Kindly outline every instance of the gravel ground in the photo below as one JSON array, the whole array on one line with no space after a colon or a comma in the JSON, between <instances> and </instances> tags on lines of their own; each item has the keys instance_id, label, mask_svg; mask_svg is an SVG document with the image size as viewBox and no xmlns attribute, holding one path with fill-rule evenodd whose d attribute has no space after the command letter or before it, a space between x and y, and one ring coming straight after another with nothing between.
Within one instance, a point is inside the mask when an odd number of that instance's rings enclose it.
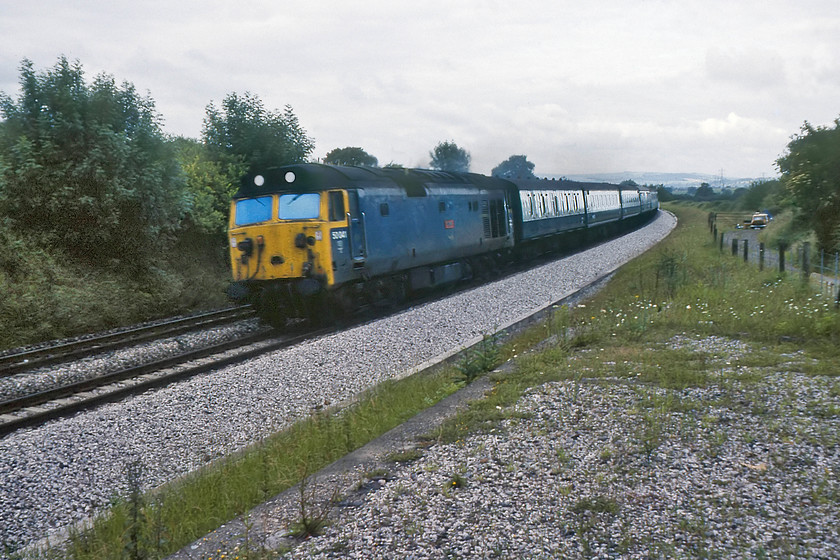
<instances>
[{"instance_id":1,"label":"gravel ground","mask_svg":"<svg viewBox=\"0 0 840 560\"><path fill-rule=\"evenodd\" d=\"M39 427L10 434L0 442L0 555L45 537L56 538L64 528L106 507L113 496L125 494L130 466L140 465L142 486L149 488L167 482L287 426L326 402L341 402L386 379L401 375L554 301L638 255L664 237L676 225L673 216L662 212L657 219L638 231L567 258L370 323L165 388Z\"/></svg>"},{"instance_id":2,"label":"gravel ground","mask_svg":"<svg viewBox=\"0 0 840 560\"><path fill-rule=\"evenodd\" d=\"M413 559L484 558L840 558L840 386L834 378L805 376L797 373L765 371L761 381L739 381L740 372L728 371L727 362L752 349L737 341L714 338L695 340L675 337L671 344L714 354L719 381L704 389L670 390L616 379L550 383L531 390L509 411L512 417L491 433L472 436L462 443L432 446L416 462L394 468L354 505L340 509L323 536L310 538L282 558L392 558ZM675 411L656 403L681 402Z\"/></svg>"}]
</instances>

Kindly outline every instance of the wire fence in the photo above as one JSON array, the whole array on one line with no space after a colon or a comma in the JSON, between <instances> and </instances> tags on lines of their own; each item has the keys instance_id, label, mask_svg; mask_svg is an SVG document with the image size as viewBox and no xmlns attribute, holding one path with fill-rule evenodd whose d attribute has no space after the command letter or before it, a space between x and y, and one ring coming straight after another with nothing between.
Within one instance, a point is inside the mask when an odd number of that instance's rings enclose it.
<instances>
[{"instance_id":1,"label":"wire fence","mask_svg":"<svg viewBox=\"0 0 840 560\"><path fill-rule=\"evenodd\" d=\"M775 269L784 274L798 275L803 281L810 281L825 296L834 298L836 303L840 306L840 254L814 250L809 242L804 242L790 246L781 243L775 248L768 248L758 238L758 230L746 229L739 229L718 232L718 225L727 225L734 214L712 213L709 217L710 230L719 246L721 252L730 251L732 255L741 258L744 262L756 265L760 270Z\"/></svg>"}]
</instances>

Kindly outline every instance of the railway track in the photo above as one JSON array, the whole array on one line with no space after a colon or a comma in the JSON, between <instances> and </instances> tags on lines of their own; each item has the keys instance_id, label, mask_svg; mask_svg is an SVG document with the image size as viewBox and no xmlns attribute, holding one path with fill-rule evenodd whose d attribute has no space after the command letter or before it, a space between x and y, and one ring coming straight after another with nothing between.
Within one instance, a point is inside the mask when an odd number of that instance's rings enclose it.
<instances>
[{"instance_id":1,"label":"railway track","mask_svg":"<svg viewBox=\"0 0 840 560\"><path fill-rule=\"evenodd\" d=\"M334 329L317 330L294 335L278 337L270 331L263 331L240 338L106 374L87 380L0 402L0 438L22 428L38 426L50 420L66 417L81 411L87 410L108 402L112 402L178 381L253 358L262 354L296 344L308 338L328 333Z\"/></svg>"},{"instance_id":2,"label":"railway track","mask_svg":"<svg viewBox=\"0 0 840 560\"><path fill-rule=\"evenodd\" d=\"M92 355L99 352L114 350L142 342L176 335L195 330L233 322L255 316L253 310L248 306L244 306L213 311L191 316L163 321L106 334L97 335L67 342L60 342L32 349L0 355L0 378L7 377L26 371Z\"/></svg>"}]
</instances>

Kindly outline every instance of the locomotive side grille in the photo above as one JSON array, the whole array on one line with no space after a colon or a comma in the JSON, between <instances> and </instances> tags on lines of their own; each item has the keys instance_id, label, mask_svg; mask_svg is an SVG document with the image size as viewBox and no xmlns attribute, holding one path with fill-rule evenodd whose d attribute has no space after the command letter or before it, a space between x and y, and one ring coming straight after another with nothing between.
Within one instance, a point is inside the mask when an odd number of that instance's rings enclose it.
<instances>
[{"instance_id":1,"label":"locomotive side grille","mask_svg":"<svg viewBox=\"0 0 840 560\"><path fill-rule=\"evenodd\" d=\"M493 238L504 237L507 233L505 209L503 200L483 200L481 203L482 219L485 238Z\"/></svg>"},{"instance_id":2,"label":"locomotive side grille","mask_svg":"<svg viewBox=\"0 0 840 560\"><path fill-rule=\"evenodd\" d=\"M492 231L493 237L504 237L507 233L504 206L503 200L492 200L490 206Z\"/></svg>"},{"instance_id":3,"label":"locomotive side grille","mask_svg":"<svg viewBox=\"0 0 840 560\"><path fill-rule=\"evenodd\" d=\"M484 233L484 238L492 238L492 233L491 222L489 208L489 201L485 200L481 200L481 210Z\"/></svg>"}]
</instances>

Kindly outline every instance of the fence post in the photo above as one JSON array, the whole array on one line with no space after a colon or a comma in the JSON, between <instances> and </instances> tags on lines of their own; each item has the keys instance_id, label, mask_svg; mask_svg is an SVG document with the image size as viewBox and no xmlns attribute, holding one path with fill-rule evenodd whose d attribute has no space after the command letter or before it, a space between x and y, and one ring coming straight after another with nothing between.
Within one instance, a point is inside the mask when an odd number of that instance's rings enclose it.
<instances>
[{"instance_id":1,"label":"fence post","mask_svg":"<svg viewBox=\"0 0 840 560\"><path fill-rule=\"evenodd\" d=\"M784 274L785 270L785 252L787 248L787 244L783 242L779 242L779 272Z\"/></svg>"},{"instance_id":2,"label":"fence post","mask_svg":"<svg viewBox=\"0 0 840 560\"><path fill-rule=\"evenodd\" d=\"M724 235L722 231L720 236L719 243L719 250L722 254L724 243Z\"/></svg>"},{"instance_id":3,"label":"fence post","mask_svg":"<svg viewBox=\"0 0 840 560\"><path fill-rule=\"evenodd\" d=\"M749 243L748 239L744 239L743 242L743 258L745 263L749 263Z\"/></svg>"},{"instance_id":4,"label":"fence post","mask_svg":"<svg viewBox=\"0 0 840 560\"><path fill-rule=\"evenodd\" d=\"M716 225L714 225L713 232L713 238L715 242L717 242L718 234L718 230Z\"/></svg>"},{"instance_id":5,"label":"fence post","mask_svg":"<svg viewBox=\"0 0 840 560\"><path fill-rule=\"evenodd\" d=\"M737 255L738 245L738 240L736 239L732 239L732 245L731 252L732 250L732 255L735 256Z\"/></svg>"},{"instance_id":6,"label":"fence post","mask_svg":"<svg viewBox=\"0 0 840 560\"><path fill-rule=\"evenodd\" d=\"M811 266L810 261L810 242L804 242L802 245L802 277L804 281L809 279L811 270L810 269Z\"/></svg>"},{"instance_id":7,"label":"fence post","mask_svg":"<svg viewBox=\"0 0 840 560\"><path fill-rule=\"evenodd\" d=\"M764 242L760 242L759 245L759 270L762 271L764 270L765 256L765 246Z\"/></svg>"},{"instance_id":8,"label":"fence post","mask_svg":"<svg viewBox=\"0 0 840 560\"><path fill-rule=\"evenodd\" d=\"M825 250L821 249L820 252L820 263L819 267L820 287L820 293L822 294L824 293L825 267Z\"/></svg>"}]
</instances>

